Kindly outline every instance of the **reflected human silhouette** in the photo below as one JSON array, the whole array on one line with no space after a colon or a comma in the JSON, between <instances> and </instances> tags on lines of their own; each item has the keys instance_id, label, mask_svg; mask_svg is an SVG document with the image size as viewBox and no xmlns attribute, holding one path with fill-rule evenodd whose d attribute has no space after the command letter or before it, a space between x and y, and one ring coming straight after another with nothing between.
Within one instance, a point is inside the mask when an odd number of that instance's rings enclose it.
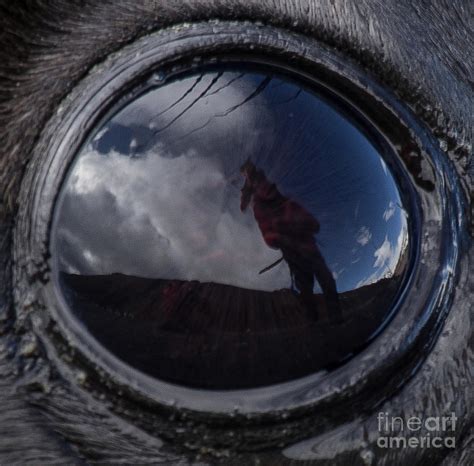
<instances>
[{"instance_id":1,"label":"reflected human silhouette","mask_svg":"<svg viewBox=\"0 0 474 466\"><path fill-rule=\"evenodd\" d=\"M297 202L282 195L274 183L269 180L261 169L257 169L254 163L248 159L241 167L241 173L246 180L241 190L241 201L240 208L243 213L252 202L254 215L266 244L273 249L280 249L283 258L261 272L267 271L282 260L287 263L291 273L292 281L298 290L301 301L308 313L310 318L317 319L320 313L315 298L313 289L315 277L321 287L326 301L329 319L338 323L343 319L335 280L316 242L315 235L319 232L320 226L316 218Z\"/></svg>"}]
</instances>

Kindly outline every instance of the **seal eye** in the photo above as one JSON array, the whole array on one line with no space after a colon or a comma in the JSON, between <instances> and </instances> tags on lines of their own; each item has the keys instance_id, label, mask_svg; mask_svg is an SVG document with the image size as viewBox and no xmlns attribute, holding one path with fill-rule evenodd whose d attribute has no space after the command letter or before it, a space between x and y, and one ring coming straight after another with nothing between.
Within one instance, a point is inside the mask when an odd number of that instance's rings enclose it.
<instances>
[{"instance_id":1,"label":"seal eye","mask_svg":"<svg viewBox=\"0 0 474 466\"><path fill-rule=\"evenodd\" d=\"M285 382L341 363L368 343L392 316L409 268L410 246L408 216L397 182L395 154L375 128L356 109L328 89L293 72L262 65L231 62L176 73L157 83L152 79L114 107L85 142L64 183L56 205L51 242L56 283L72 314L104 348L132 367L159 379L191 387L218 389L246 388Z\"/></svg>"}]
</instances>

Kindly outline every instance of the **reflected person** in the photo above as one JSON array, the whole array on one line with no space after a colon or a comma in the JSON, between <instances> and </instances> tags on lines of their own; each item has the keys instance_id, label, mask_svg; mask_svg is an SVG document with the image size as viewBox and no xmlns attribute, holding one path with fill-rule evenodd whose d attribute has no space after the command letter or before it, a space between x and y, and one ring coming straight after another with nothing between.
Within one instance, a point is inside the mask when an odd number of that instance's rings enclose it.
<instances>
[{"instance_id":1,"label":"reflected person","mask_svg":"<svg viewBox=\"0 0 474 466\"><path fill-rule=\"evenodd\" d=\"M248 160L241 166L240 172L245 177L245 182L241 192L241 201L240 208L243 213L251 202L255 217L265 242L269 247L280 250L283 257L272 266L283 260L287 263L291 273L292 281L300 292L300 298L311 319L318 319L318 310L313 290L315 277L320 285L324 295L330 321L342 322L342 314L335 280L330 269L326 263L316 242L315 235L319 232L320 226L316 218L302 206L298 203L282 195L277 188L275 183L269 181L263 171L257 168L252 161ZM265 271L272 267L266 267Z\"/></svg>"}]
</instances>

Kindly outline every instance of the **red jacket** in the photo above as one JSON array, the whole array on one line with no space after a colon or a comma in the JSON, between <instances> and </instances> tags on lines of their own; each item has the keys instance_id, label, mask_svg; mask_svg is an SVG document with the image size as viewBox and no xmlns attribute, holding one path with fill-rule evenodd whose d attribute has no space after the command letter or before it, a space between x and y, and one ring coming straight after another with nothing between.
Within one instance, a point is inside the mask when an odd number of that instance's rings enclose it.
<instances>
[{"instance_id":1,"label":"red jacket","mask_svg":"<svg viewBox=\"0 0 474 466\"><path fill-rule=\"evenodd\" d=\"M272 248L277 249L290 248L301 253L311 252L316 247L314 236L319 230L320 226L314 216L298 203L285 197L279 192L274 183L270 183L260 171L257 178L252 182L253 204L254 215L267 245Z\"/></svg>"}]
</instances>

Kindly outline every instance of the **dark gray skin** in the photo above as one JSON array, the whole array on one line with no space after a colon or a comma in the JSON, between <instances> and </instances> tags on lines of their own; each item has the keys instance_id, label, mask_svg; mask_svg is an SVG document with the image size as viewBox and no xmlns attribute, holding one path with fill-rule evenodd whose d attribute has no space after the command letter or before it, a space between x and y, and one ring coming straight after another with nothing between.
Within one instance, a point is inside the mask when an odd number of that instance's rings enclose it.
<instances>
[{"instance_id":1,"label":"dark gray skin","mask_svg":"<svg viewBox=\"0 0 474 466\"><path fill-rule=\"evenodd\" d=\"M121 47L150 32L174 24L212 19L259 21L308 35L336 49L371 73L410 107L438 138L443 149L455 165L468 197L472 198L472 185L468 174L474 175L474 164L471 160L473 134L472 33L470 26L469 2L460 0L430 2L363 0L255 0L117 1L80 0L22 1L0 0L0 133L2 137L0 152L0 464L210 464L221 461L225 464L301 464L295 458L306 459L308 464L420 464L467 465L474 454L472 369L474 361L472 330L472 304L474 300L473 246L471 240L459 271L450 312L437 342L416 375L376 410L395 416L440 416L454 411L459 419L455 431L457 447L454 451L431 449L405 449L381 450L376 448L377 430L376 413L357 413L353 421L303 441L252 453L198 451L201 455L183 445L171 445L107 410L107 399L92 399L74 386L55 384L49 366L31 366L30 356L41 350L35 341L26 341L16 334L12 306L11 243L19 190L25 166L45 123L78 81L94 66Z\"/></svg>"}]
</instances>

